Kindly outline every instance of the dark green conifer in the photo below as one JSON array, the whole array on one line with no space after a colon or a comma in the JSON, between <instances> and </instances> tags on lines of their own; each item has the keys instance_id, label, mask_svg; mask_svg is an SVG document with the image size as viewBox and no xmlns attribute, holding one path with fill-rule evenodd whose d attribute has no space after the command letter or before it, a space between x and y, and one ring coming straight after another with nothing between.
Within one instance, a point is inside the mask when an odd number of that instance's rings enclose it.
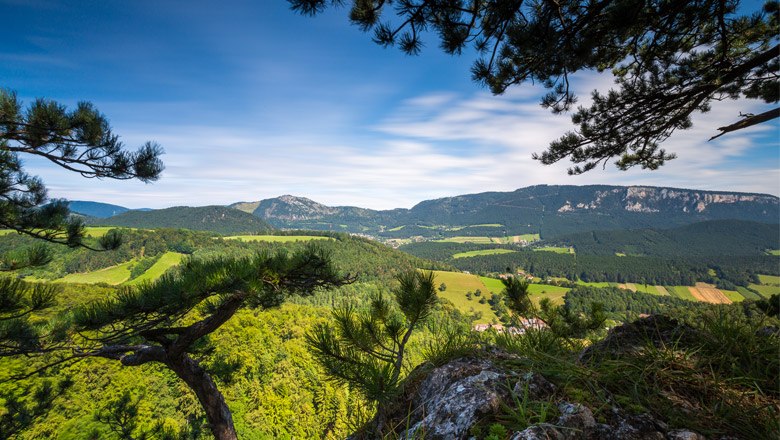
<instances>
[{"instance_id":1,"label":"dark green conifer","mask_svg":"<svg viewBox=\"0 0 780 440\"><path fill-rule=\"evenodd\" d=\"M436 286L433 272L425 272L413 270L397 275L399 286L392 291L397 308L382 294L374 296L368 309L360 311L350 304L333 310L334 325L318 325L307 337L307 341L319 361L332 378L355 388L371 401L376 402L380 423L384 415L385 407L396 394L404 365L406 348L413 331L428 318L437 302Z\"/></svg>"},{"instance_id":2,"label":"dark green conifer","mask_svg":"<svg viewBox=\"0 0 780 440\"><path fill-rule=\"evenodd\" d=\"M746 7L750 12L739 12L739 0L638 1L634 0L550 0L534 1L512 0L461 0L441 1L419 0L288 0L293 10L306 15L316 15L331 5L350 5L349 21L372 33L375 42L384 46L398 45L406 54L420 54L425 33L436 34L444 53L459 54L470 45L481 55L472 68L472 77L498 95L510 87L528 82L542 85L550 91L542 99L542 105L556 113L571 110L578 100L570 88L570 76L579 71L611 71L617 85L605 95L594 90L590 107L580 107L571 117L577 128L553 142L546 151L534 157L546 165L568 158L576 165L568 171L577 175L612 160L622 170L635 166L655 170L676 155L658 147L676 131L691 128L691 115L709 111L711 102L739 98L757 99L776 104L780 98L780 45L780 2L768 0L762 9ZM734 114L715 137L779 117L780 107L758 114Z\"/></svg>"}]
</instances>

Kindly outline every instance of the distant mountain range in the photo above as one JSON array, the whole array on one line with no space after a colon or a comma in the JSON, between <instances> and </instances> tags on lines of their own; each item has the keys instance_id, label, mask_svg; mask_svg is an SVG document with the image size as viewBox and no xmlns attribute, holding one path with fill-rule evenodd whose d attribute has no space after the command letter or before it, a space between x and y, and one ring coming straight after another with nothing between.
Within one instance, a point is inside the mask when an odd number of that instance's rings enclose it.
<instances>
[{"instance_id":1,"label":"distant mountain range","mask_svg":"<svg viewBox=\"0 0 780 440\"><path fill-rule=\"evenodd\" d=\"M581 232L629 229L672 228L704 221L732 219L777 224L780 220L780 200L775 195L638 186L606 186L537 185L510 192L490 192L457 196L424 201L409 209L375 210L349 206L327 206L306 198L289 195L252 202L240 202L224 207L188 208L202 211L178 212L182 207L151 211L147 213L129 212L108 218L106 223L127 226L141 222L148 225L165 218L167 227L185 227L182 222L210 230L220 229L221 222L228 221L234 225L223 229L236 231L242 228L234 224L245 222L243 231L270 226L287 229L329 230L373 235L387 238L421 236L429 238L455 236L499 236L538 233L545 240ZM94 203L115 209L127 209L120 206ZM206 216L204 209L214 211Z\"/></svg>"},{"instance_id":2,"label":"distant mountain range","mask_svg":"<svg viewBox=\"0 0 780 440\"><path fill-rule=\"evenodd\" d=\"M763 194L703 191L671 188L601 185L575 186L539 185L508 192L489 192L423 201L412 208L379 211L355 207L329 207L305 198L287 195L257 202L245 202L240 205L246 208L256 205L253 214L280 228L325 229L368 233L387 237L479 235L512 235L538 232L545 239L572 233L599 230L652 228L669 228L708 220L733 219L772 223L780 222L780 200L774 196Z\"/></svg>"},{"instance_id":3,"label":"distant mountain range","mask_svg":"<svg viewBox=\"0 0 780 440\"><path fill-rule=\"evenodd\" d=\"M267 233L273 229L266 221L247 213L223 206L185 207L180 206L163 209L146 211L129 211L104 219L93 218L88 220L88 224L95 225L128 227L145 229L162 228L181 228L195 230L215 232L224 235L231 235Z\"/></svg>"},{"instance_id":4,"label":"distant mountain range","mask_svg":"<svg viewBox=\"0 0 780 440\"><path fill-rule=\"evenodd\" d=\"M72 212L91 217L102 218L106 218L126 212L130 210L128 208L116 205L104 203L88 201L69 201L69 207Z\"/></svg>"}]
</instances>

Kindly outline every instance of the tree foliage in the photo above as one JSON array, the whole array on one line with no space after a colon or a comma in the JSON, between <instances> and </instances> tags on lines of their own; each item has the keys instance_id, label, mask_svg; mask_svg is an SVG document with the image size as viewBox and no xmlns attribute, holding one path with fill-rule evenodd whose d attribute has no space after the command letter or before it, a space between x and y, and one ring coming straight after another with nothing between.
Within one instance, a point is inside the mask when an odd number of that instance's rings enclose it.
<instances>
[{"instance_id":1,"label":"tree foliage","mask_svg":"<svg viewBox=\"0 0 780 440\"><path fill-rule=\"evenodd\" d=\"M489 87L493 93L502 93L510 87L528 82L541 84L550 91L542 98L542 105L556 113L572 110L577 100L570 87L570 76L579 71L612 71L617 86L605 94L594 90L591 107L579 107L571 117L577 129L561 137L535 158L548 165L568 157L575 165L568 172L579 175L613 159L621 170L636 166L654 170L676 156L658 146L676 131L691 128L691 114L709 111L711 101L741 98L757 99L775 104L780 97L778 80L780 49L777 45L780 21L778 1L768 1L763 9L746 14L737 13L740 1L700 0L676 1L654 0L568 0L562 1L484 0L351 0L350 21L365 31L372 31L374 42L384 46L398 45L406 54L420 54L423 45L422 37L427 31L437 35L442 51L456 55L472 45L481 56L472 66L472 78ZM742 119L719 129L721 134L745 128L780 116L780 108L757 115L741 115ZM330 4L341 5L343 0L289 0L293 10L306 15L318 14Z\"/></svg>"},{"instance_id":2,"label":"tree foliage","mask_svg":"<svg viewBox=\"0 0 780 440\"><path fill-rule=\"evenodd\" d=\"M31 314L51 306L55 300L55 296L58 290L57 286L45 284L31 284L17 279L6 277L0 277L0 356L18 355L38 351L42 349L36 326L30 322L29 318Z\"/></svg>"},{"instance_id":3,"label":"tree foliage","mask_svg":"<svg viewBox=\"0 0 780 440\"><path fill-rule=\"evenodd\" d=\"M540 319L545 322L548 330L558 337L565 338L583 338L590 332L602 328L607 318L602 304L598 302L592 302L589 309L583 311L573 309L566 304L557 306L548 298L543 298L537 307L530 298L528 281L514 276L510 276L501 280L505 287L502 293L505 299L506 306L515 314L515 322L519 316L527 318L533 317Z\"/></svg>"},{"instance_id":4,"label":"tree foliage","mask_svg":"<svg viewBox=\"0 0 780 440\"><path fill-rule=\"evenodd\" d=\"M326 324L319 325L307 336L307 340L315 355L330 376L357 389L368 399L378 404L378 412L381 418L385 407L396 394L404 365L407 345L413 332L430 316L437 301L436 288L433 272L414 271L403 272L396 277L400 285L392 291L398 311L389 300L381 294L375 295L367 309L359 310L353 305L348 304L333 311L334 325Z\"/></svg>"},{"instance_id":5,"label":"tree foliage","mask_svg":"<svg viewBox=\"0 0 780 440\"><path fill-rule=\"evenodd\" d=\"M26 155L43 158L58 166L88 178L136 179L146 182L157 181L164 167L159 157L163 151L157 143L148 142L134 152L128 151L117 135L113 133L107 119L89 102L80 102L73 111L52 100L38 99L25 108L14 91L0 88L0 226L42 239L78 247L83 237L83 223L78 219L69 217L67 202L59 200L48 203L46 187L41 179L24 172L22 157Z\"/></svg>"},{"instance_id":6,"label":"tree foliage","mask_svg":"<svg viewBox=\"0 0 780 440\"><path fill-rule=\"evenodd\" d=\"M192 259L186 262L178 272L165 274L155 284L143 284L136 288L122 288L116 296L87 304L76 309L73 314L74 327L80 332L91 332L76 350L76 357L100 357L119 361L124 366L139 366L152 362L161 364L175 373L196 395L206 414L212 434L218 439L234 439L236 435L231 413L216 384L209 374L192 355L199 341L218 329L243 307L265 309L278 307L287 296L295 294L310 294L314 289L341 285L351 280L337 273L328 255L312 245L292 254L282 251L272 254L265 253L245 258L220 258L209 260Z\"/></svg>"},{"instance_id":7,"label":"tree foliage","mask_svg":"<svg viewBox=\"0 0 780 440\"><path fill-rule=\"evenodd\" d=\"M60 200L49 202L45 185L39 177L30 175L24 170L22 158L28 156L43 158L65 169L89 178L138 179L144 182L155 181L164 168L159 158L162 151L159 145L149 142L134 152L129 152L111 129L107 120L90 102L80 102L73 111L54 101L39 98L25 108L12 90L0 88L0 228L11 229L28 236L73 247L108 250L117 248L121 243L121 237L114 231L99 239L96 248L84 243L84 221L70 215L67 202ZM0 355L19 354L24 350L39 349L41 344L36 339L35 328L26 320L29 314L53 303L51 287L40 286L30 287L20 283L4 281L0 287L0 294L4 301L0 306ZM47 264L52 258L46 246L32 246L24 251L16 250L5 255L0 265L3 271Z\"/></svg>"}]
</instances>

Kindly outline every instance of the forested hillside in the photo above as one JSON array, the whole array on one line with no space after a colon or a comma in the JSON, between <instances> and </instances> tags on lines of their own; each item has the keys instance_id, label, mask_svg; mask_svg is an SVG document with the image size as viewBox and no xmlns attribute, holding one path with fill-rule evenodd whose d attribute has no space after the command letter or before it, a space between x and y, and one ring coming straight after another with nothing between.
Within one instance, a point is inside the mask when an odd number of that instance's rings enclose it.
<instances>
[{"instance_id":1,"label":"forested hillside","mask_svg":"<svg viewBox=\"0 0 780 440\"><path fill-rule=\"evenodd\" d=\"M725 282L724 286L746 286L758 279L758 274L780 275L780 257L772 255L747 255L743 256L723 254L710 256L660 257L619 256L614 254L600 255L586 255L541 251L509 245L496 245L427 242L404 245L401 249L417 256L450 264L462 270L483 274L511 272L522 270L541 278L558 277L589 282L641 283L659 285L692 285L697 281L717 283ZM487 251L484 253L466 257L454 258L456 254L470 251ZM491 253L495 249L503 249L511 252L501 253Z\"/></svg>"},{"instance_id":2,"label":"forested hillside","mask_svg":"<svg viewBox=\"0 0 780 440\"><path fill-rule=\"evenodd\" d=\"M780 249L780 225L776 224L751 222L732 220L717 220L694 224L672 229L654 229L595 231L559 237L548 243L555 245L572 246L579 255L610 255L621 254L639 256L688 256L765 255L768 250Z\"/></svg>"},{"instance_id":3,"label":"forested hillside","mask_svg":"<svg viewBox=\"0 0 780 440\"><path fill-rule=\"evenodd\" d=\"M101 218L105 218L120 214L129 211L129 209L121 206L111 204L88 201L68 201L68 205L71 211L75 213L91 217Z\"/></svg>"},{"instance_id":4,"label":"forested hillside","mask_svg":"<svg viewBox=\"0 0 780 440\"><path fill-rule=\"evenodd\" d=\"M221 206L187 207L182 206L149 211L130 211L104 219L89 220L90 225L103 226L118 226L122 227L151 229L158 228L182 228L199 231L208 231L223 235L252 234L264 233L273 229L263 220L250 214L237 210Z\"/></svg>"}]
</instances>

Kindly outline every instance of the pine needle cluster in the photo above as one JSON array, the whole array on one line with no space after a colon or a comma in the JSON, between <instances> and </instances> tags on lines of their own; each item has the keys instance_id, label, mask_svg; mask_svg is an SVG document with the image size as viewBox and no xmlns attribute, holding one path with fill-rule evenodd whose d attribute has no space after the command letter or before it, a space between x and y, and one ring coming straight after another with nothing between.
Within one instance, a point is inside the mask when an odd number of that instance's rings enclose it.
<instances>
[{"instance_id":1,"label":"pine needle cluster","mask_svg":"<svg viewBox=\"0 0 780 440\"><path fill-rule=\"evenodd\" d=\"M395 305L382 294L375 295L368 308L361 310L352 305L345 305L333 311L333 323L317 325L307 336L307 342L326 371L333 379L357 389L368 399L377 403L380 411L396 394L404 365L405 350L413 331L429 317L437 301L435 280L432 272L410 271L399 274L396 278L399 284L392 292Z\"/></svg>"}]
</instances>

